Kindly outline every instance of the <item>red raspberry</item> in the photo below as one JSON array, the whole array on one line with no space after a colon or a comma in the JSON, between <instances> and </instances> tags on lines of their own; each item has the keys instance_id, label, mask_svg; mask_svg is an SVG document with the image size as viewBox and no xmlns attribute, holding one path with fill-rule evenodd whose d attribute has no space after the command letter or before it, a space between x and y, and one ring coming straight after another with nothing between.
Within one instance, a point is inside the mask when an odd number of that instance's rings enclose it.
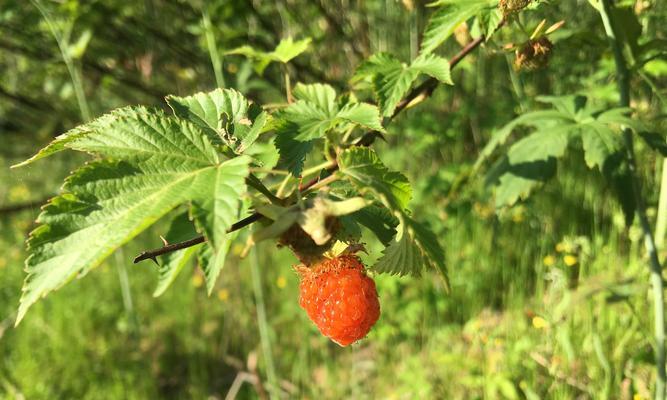
<instances>
[{"instance_id":1,"label":"red raspberry","mask_svg":"<svg viewBox=\"0 0 667 400\"><path fill-rule=\"evenodd\" d=\"M379 317L380 313L380 306L374 281L366 275L363 263L354 255L344 255L331 259L327 259L312 268L302 267L298 269L302 279L300 286L300 306L304 309L323 335L328 337L341 346L346 346L359 340L366 336Z\"/></svg>"}]
</instances>

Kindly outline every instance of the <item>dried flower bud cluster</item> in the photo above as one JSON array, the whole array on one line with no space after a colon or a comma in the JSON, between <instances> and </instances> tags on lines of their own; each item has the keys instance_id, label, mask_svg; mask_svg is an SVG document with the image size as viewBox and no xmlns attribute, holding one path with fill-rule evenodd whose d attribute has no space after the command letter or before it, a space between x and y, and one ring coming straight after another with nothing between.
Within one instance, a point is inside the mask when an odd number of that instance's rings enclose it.
<instances>
[{"instance_id":1,"label":"dried flower bud cluster","mask_svg":"<svg viewBox=\"0 0 667 400\"><path fill-rule=\"evenodd\" d=\"M517 50L516 49L515 63L515 69L534 70L546 67L552 52L553 44L547 37L543 36L535 40L530 40Z\"/></svg>"}]
</instances>

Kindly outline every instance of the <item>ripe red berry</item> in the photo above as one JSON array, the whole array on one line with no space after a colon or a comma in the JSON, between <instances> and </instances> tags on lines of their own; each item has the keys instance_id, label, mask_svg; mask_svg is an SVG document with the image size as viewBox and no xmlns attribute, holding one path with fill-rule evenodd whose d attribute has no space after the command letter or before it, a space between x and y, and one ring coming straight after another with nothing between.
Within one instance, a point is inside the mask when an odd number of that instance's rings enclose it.
<instances>
[{"instance_id":1,"label":"ripe red berry","mask_svg":"<svg viewBox=\"0 0 667 400\"><path fill-rule=\"evenodd\" d=\"M355 255L344 255L331 259L327 259L311 268L302 267L298 269L301 276L300 293L300 306L304 309L323 335L328 337L341 346L346 346L364 338L378 319L380 314L380 307L374 281L366 275L363 264Z\"/></svg>"}]
</instances>

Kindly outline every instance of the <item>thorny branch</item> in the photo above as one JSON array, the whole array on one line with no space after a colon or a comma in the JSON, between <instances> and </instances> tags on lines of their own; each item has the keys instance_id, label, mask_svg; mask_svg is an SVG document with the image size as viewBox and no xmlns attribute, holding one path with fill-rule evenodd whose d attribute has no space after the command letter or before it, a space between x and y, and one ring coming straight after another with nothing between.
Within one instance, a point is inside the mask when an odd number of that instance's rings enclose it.
<instances>
[{"instance_id":1,"label":"thorny branch","mask_svg":"<svg viewBox=\"0 0 667 400\"><path fill-rule=\"evenodd\" d=\"M390 121L406 108L431 96L438 85L439 81L433 78L430 78L410 91L406 97L398 104L393 114L389 119ZM156 262L156 257L162 255L199 244L206 241L205 236L199 236L186 241L170 244L158 249L144 251L134 259L134 264L144 260L150 259ZM469 43L449 60L450 68L454 68L458 64L468 55L476 49L485 39L484 34ZM228 232L233 232L261 219L262 215L256 212L239 221L231 226ZM370 146L380 134L374 131L368 131L360 140L358 144L362 146ZM308 182L308 183L299 187L301 191L307 190L319 182L319 177ZM338 168L336 164L327 170L333 174ZM501 22L499 29L503 23Z\"/></svg>"}]
</instances>

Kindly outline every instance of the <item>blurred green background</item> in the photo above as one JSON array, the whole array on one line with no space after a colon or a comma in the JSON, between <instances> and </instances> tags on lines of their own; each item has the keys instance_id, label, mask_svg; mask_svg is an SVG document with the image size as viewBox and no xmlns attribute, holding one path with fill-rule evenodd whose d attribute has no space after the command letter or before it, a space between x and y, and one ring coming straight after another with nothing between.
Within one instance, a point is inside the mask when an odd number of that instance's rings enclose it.
<instances>
[{"instance_id":1,"label":"blurred green background","mask_svg":"<svg viewBox=\"0 0 667 400\"><path fill-rule=\"evenodd\" d=\"M456 86L438 89L431 100L402 114L388 129L387 141L375 146L389 168L404 171L414 185L413 214L431 222L446 250L452 289L448 295L434 274L415 279L375 275L383 314L366 340L343 349L321 336L298 305L298 278L290 267L298 262L287 250L263 243L249 259L238 259L243 238L235 246L212 296L207 297L199 270L188 268L162 297L152 298L158 271L150 262L133 265L130 260L141 250L158 246L167 226L159 223L109 258L103 266L38 303L18 328L12 328L24 274L25 240L45 199L57 192L64 177L86 158L67 153L16 171L8 168L83 120L131 103L165 107L165 94L185 95L222 85L235 88L263 105L283 101L283 69L273 64L261 75L241 56L224 55L225 51L246 44L268 52L284 37L312 38L311 49L286 67L292 82L327 82L344 92L354 68L371 53L388 50L406 60L417 53L420 35L430 11L423 0L361 0L193 1L175 0L47 1L1 0L0 5L0 396L11 399L89 398L94 399L198 398L511 399L648 399L653 380L652 323L647 269L638 226L625 226L622 212L599 173L586 169L580 149L572 149L558 170L557 178L524 203L497 214L482 176L473 176L461 190L451 191L454 181L474 162L493 130L535 106L535 95L584 93L599 104L617 104L613 64L599 16L586 1L551 2L521 14L521 22L529 32L544 18L550 24L564 19L567 24L552 37L555 47L549 67L532 73L512 69L513 53L502 50L505 43L525 41L526 33L516 29L503 30L452 72ZM633 83L634 106L646 115L663 116L667 62L655 59L642 71L646 78ZM663 159L636 143L651 224L655 223ZM667 8L663 1L629 1L646 37L665 39ZM471 32L462 29L439 51L447 57L456 53ZM382 250L371 246L371 256Z\"/></svg>"}]
</instances>

